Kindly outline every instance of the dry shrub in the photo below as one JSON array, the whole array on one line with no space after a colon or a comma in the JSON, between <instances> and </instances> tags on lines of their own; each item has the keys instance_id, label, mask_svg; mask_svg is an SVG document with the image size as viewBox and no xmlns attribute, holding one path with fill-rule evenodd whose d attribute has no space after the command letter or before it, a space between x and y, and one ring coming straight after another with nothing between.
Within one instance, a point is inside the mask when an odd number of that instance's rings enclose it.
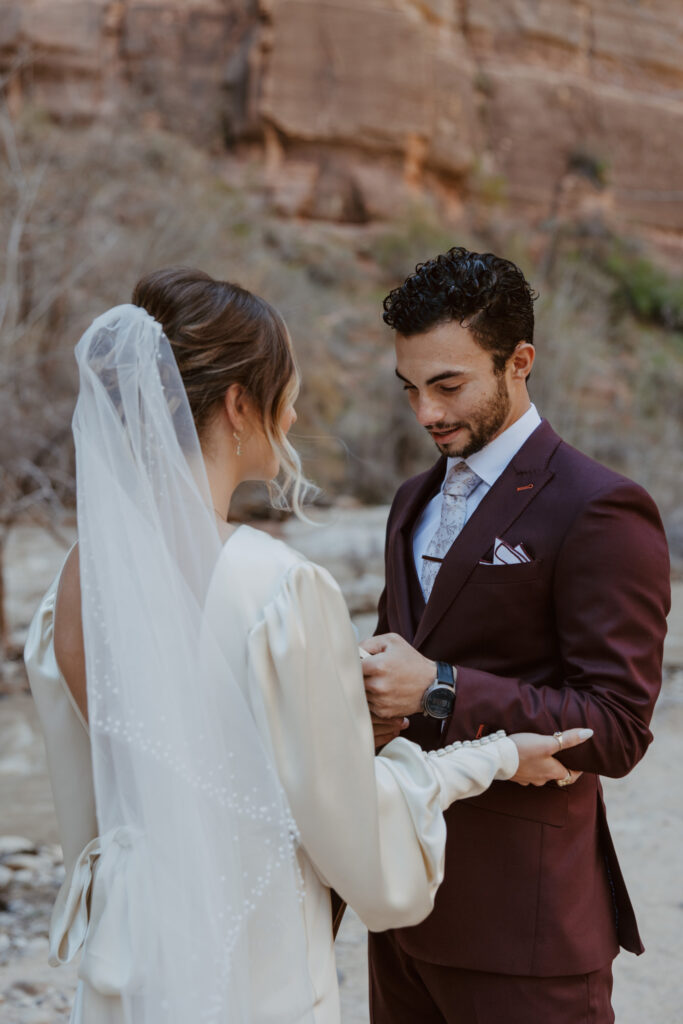
<instances>
[{"instance_id":1,"label":"dry shrub","mask_svg":"<svg viewBox=\"0 0 683 1024\"><path fill-rule=\"evenodd\" d=\"M261 161L211 154L167 132L130 130L124 123L58 128L36 110L25 110L18 123L0 117L6 146L0 153L0 264L5 320L0 351L0 397L6 426L0 446L0 469L16 483L14 506L33 494L43 501L70 500L72 463L69 419L76 386L72 347L91 319L107 307L127 300L138 277L154 268L174 264L195 265L260 292L283 311L292 332L304 380L296 432L311 475L331 496L345 492L370 502L389 502L399 481L429 464L434 450L413 421L394 376L391 335L381 322L381 299L415 263L464 239L428 207L413 209L393 224L358 226L281 219L270 209ZM674 337L663 328L638 322L614 301L615 279L576 254L557 260L551 281L538 283L532 262L530 276L543 292L538 305L538 358L531 389L540 409L571 443L647 483L669 518L679 505L682 353ZM494 247L506 256L507 238L500 236Z\"/></svg>"},{"instance_id":2,"label":"dry shrub","mask_svg":"<svg viewBox=\"0 0 683 1024\"><path fill-rule=\"evenodd\" d=\"M683 546L675 526L683 503L683 448L679 440L683 434L683 346L678 335L655 324L637 320L623 309L614 280L590 259L572 257L560 262L537 304L537 345L539 356L530 384L531 396L561 435L578 448L643 484L656 498L668 529L672 552L677 559L683 558Z\"/></svg>"}]
</instances>

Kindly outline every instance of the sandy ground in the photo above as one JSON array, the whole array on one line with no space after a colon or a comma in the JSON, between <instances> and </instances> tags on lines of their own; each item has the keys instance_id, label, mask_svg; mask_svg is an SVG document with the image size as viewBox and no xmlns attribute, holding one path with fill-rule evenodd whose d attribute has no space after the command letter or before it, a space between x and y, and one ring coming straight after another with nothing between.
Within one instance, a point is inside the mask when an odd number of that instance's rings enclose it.
<instances>
[{"instance_id":1,"label":"sandy ground","mask_svg":"<svg viewBox=\"0 0 683 1024\"><path fill-rule=\"evenodd\" d=\"M622 953L615 965L615 1007L618 1024L678 1024L683 1018L683 819L683 745L683 584L677 584L667 649L667 676L653 724L655 741L645 760L626 780L604 780L612 832L638 915L647 952L641 959ZM47 932L50 907L59 878L58 874L0 891L0 1021L4 1024L54 1024L68 1020L68 1008L75 985L76 965L53 970L46 964ZM55 844L57 835L42 743L30 695L19 692L0 698L0 835L20 835L38 844ZM329 530L313 532L296 524L291 530L290 541L330 567L341 579L362 634L369 632L374 621L369 609L381 575L381 533L384 510L345 510ZM24 528L12 537L8 583L15 640L20 641L39 593L59 567L64 553L58 544L33 530ZM368 1020L364 929L356 916L348 912L337 940L338 966L341 984L343 1024L365 1024Z\"/></svg>"}]
</instances>

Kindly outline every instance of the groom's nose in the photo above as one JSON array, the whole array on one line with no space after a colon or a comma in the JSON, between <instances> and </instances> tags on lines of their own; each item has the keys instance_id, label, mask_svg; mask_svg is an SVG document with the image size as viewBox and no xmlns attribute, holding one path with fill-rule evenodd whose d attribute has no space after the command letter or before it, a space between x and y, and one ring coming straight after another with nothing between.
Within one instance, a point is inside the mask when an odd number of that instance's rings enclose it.
<instances>
[{"instance_id":1,"label":"groom's nose","mask_svg":"<svg viewBox=\"0 0 683 1024\"><path fill-rule=\"evenodd\" d=\"M420 396L414 406L414 411L417 419L421 426L426 427L438 424L444 420L444 410L441 404L437 398L429 396Z\"/></svg>"}]
</instances>

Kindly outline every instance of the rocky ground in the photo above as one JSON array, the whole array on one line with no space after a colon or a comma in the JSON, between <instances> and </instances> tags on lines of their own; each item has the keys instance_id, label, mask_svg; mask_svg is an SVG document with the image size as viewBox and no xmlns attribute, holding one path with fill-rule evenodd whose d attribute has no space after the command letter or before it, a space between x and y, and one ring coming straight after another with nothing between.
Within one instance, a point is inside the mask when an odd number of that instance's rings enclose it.
<instances>
[{"instance_id":1,"label":"rocky ground","mask_svg":"<svg viewBox=\"0 0 683 1024\"><path fill-rule=\"evenodd\" d=\"M647 953L642 959L620 955L615 968L615 1003L618 1024L678 1024L683 996L683 983L679 966L683 958L683 898L680 851L683 847L683 802L678 782L683 768L680 739L683 734L683 585L677 584L667 653L668 671L653 727L656 741L644 762L626 780L604 782L614 837L641 922ZM74 964L55 970L47 966L47 936L50 912L63 872L43 750L32 700L23 689L19 665L10 672L0 702L0 1020L5 1024L56 1024L67 1021L78 968ZM359 509L348 507L326 514L328 525L319 530L294 523L284 528L289 541L332 570L343 586L361 635L367 635L375 624L372 610L382 578L381 558L385 509ZM9 549L8 589L15 642L20 642L39 593L57 570L65 551L55 540L27 526L14 532ZM357 917L348 912L337 941L344 1024L367 1024L367 986L365 968L365 932Z\"/></svg>"}]
</instances>

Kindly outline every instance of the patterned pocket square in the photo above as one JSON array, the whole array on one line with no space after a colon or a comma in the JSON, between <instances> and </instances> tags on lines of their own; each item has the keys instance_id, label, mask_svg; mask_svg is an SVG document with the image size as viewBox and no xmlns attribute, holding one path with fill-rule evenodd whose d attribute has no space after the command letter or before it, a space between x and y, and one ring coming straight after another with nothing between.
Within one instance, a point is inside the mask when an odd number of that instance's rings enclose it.
<instances>
[{"instance_id":1,"label":"patterned pocket square","mask_svg":"<svg viewBox=\"0 0 683 1024\"><path fill-rule=\"evenodd\" d=\"M491 562L483 560L478 564L485 565L509 565L529 563L532 559L521 543L513 547L508 544L503 540L497 537L494 543L493 558Z\"/></svg>"}]
</instances>

